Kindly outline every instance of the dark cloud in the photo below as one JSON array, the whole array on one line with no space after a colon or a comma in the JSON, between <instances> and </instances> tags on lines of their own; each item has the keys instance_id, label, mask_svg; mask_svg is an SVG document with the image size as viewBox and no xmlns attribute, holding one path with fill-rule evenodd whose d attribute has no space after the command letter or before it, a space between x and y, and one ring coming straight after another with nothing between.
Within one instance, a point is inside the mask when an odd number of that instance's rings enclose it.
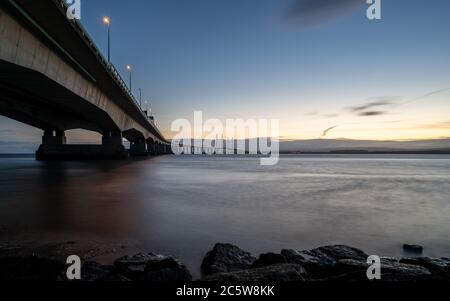
<instances>
[{"instance_id":1,"label":"dark cloud","mask_svg":"<svg viewBox=\"0 0 450 301\"><path fill-rule=\"evenodd\" d=\"M368 117L373 116L379 116L383 115L388 114L388 108L392 108L397 102L401 98L392 96L383 96L381 97L374 97L366 99L370 102L358 106L348 107L347 110L359 116L364 116Z\"/></svg>"},{"instance_id":2,"label":"dark cloud","mask_svg":"<svg viewBox=\"0 0 450 301\"><path fill-rule=\"evenodd\" d=\"M323 133L321 137L322 138L326 137L330 131L338 127L337 125L335 126L331 126L333 127L327 128L327 129L323 131Z\"/></svg>"},{"instance_id":3,"label":"dark cloud","mask_svg":"<svg viewBox=\"0 0 450 301\"><path fill-rule=\"evenodd\" d=\"M387 112L381 111L364 111L359 113L358 112L358 116L379 116L387 114Z\"/></svg>"},{"instance_id":4,"label":"dark cloud","mask_svg":"<svg viewBox=\"0 0 450 301\"><path fill-rule=\"evenodd\" d=\"M351 107L348 109L352 112L360 113L374 108L386 106L393 104L389 101L385 100L378 100L376 101L371 102L358 106Z\"/></svg>"},{"instance_id":5,"label":"dark cloud","mask_svg":"<svg viewBox=\"0 0 450 301\"><path fill-rule=\"evenodd\" d=\"M287 13L287 20L302 27L306 27L321 24L340 16L349 14L361 7L365 5L366 1L364 0L293 0Z\"/></svg>"}]
</instances>

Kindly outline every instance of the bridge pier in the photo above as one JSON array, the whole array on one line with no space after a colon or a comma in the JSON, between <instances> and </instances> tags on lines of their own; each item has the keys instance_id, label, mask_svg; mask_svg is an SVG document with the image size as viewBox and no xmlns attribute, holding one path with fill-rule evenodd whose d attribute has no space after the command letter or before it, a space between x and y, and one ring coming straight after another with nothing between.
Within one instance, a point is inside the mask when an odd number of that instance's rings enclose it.
<instances>
[{"instance_id":1,"label":"bridge pier","mask_svg":"<svg viewBox=\"0 0 450 301\"><path fill-rule=\"evenodd\" d=\"M106 147L118 147L123 146L123 141L122 134L119 132L105 132L102 137L102 145Z\"/></svg>"},{"instance_id":2,"label":"bridge pier","mask_svg":"<svg viewBox=\"0 0 450 301\"><path fill-rule=\"evenodd\" d=\"M133 156L146 156L149 154L146 148L146 143L144 139L139 139L135 141L130 143L130 155Z\"/></svg>"},{"instance_id":3,"label":"bridge pier","mask_svg":"<svg viewBox=\"0 0 450 301\"><path fill-rule=\"evenodd\" d=\"M173 154L172 149L172 148L171 144L166 144L166 154Z\"/></svg>"},{"instance_id":4,"label":"bridge pier","mask_svg":"<svg viewBox=\"0 0 450 301\"><path fill-rule=\"evenodd\" d=\"M45 131L43 136L42 143L36 153L36 160L78 160L101 159L126 159L129 155L122 143L122 137L121 133L114 133L108 132L103 135L102 141L102 145L72 145L66 144L66 138L63 131L58 130L54 131Z\"/></svg>"},{"instance_id":5,"label":"bridge pier","mask_svg":"<svg viewBox=\"0 0 450 301\"><path fill-rule=\"evenodd\" d=\"M58 130L45 130L42 139L42 144L45 145L62 145L67 143L67 140L64 131Z\"/></svg>"},{"instance_id":6,"label":"bridge pier","mask_svg":"<svg viewBox=\"0 0 450 301\"><path fill-rule=\"evenodd\" d=\"M156 155L155 143L151 140L147 141L147 151L150 156L152 156Z\"/></svg>"}]
</instances>

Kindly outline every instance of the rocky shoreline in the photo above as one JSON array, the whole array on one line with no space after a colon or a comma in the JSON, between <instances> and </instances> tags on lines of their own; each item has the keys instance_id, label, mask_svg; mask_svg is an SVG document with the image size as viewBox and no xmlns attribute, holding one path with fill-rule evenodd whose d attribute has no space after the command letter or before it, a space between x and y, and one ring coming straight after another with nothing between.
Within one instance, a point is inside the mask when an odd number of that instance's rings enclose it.
<instances>
[{"instance_id":1,"label":"rocky shoreline","mask_svg":"<svg viewBox=\"0 0 450 301\"><path fill-rule=\"evenodd\" d=\"M200 281L318 281L368 281L366 274L368 268L367 259L370 256L361 250L343 245L327 246L305 251L283 250L279 253L270 253L262 254L256 257L234 245L218 243L205 256L201 265L202 275ZM175 281L188 282L194 280L186 266L176 258L170 256L151 253L140 253L135 255L122 257L115 260L113 265L105 265L92 261L83 262L81 272L81 281ZM403 258L381 257L381 269L382 281L450 281L450 258L413 257ZM23 280L66 281L66 273L67 265L62 261L56 259L41 257L33 254L28 256L8 256L0 258L0 280ZM405 249L420 251L421 247L405 245Z\"/></svg>"}]
</instances>

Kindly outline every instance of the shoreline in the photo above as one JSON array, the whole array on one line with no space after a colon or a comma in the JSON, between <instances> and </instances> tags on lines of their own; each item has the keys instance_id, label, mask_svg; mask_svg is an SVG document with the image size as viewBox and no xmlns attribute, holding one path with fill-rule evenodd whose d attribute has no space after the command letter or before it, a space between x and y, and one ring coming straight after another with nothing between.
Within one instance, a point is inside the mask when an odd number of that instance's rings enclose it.
<instances>
[{"instance_id":1,"label":"shoreline","mask_svg":"<svg viewBox=\"0 0 450 301\"><path fill-rule=\"evenodd\" d=\"M94 244L80 244L74 241L68 241L63 243L34 248L26 247L8 247L0 246L0 280L11 280L66 281L64 273L67 269L66 258L76 250L82 260L81 281L212 281L216 282L239 281L274 281L278 282L305 281L367 281L368 259L370 255L359 249L344 245L325 246L309 250L301 250L285 249L278 253L263 253L256 256L231 244L217 243L212 250L206 250L200 267L202 272L200 277L192 277L193 273L178 259L169 255L134 251L126 245L96 247L97 252L93 251ZM411 255L402 258L380 257L382 281L450 281L450 258L427 258L421 255L422 247L406 245Z\"/></svg>"}]
</instances>

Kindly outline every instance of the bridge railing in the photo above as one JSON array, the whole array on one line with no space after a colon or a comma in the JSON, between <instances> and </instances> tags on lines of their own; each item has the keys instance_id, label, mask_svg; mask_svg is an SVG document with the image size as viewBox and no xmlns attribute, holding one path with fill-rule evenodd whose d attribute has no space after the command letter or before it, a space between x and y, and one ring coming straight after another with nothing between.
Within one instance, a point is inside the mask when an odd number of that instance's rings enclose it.
<instances>
[{"instance_id":1,"label":"bridge railing","mask_svg":"<svg viewBox=\"0 0 450 301\"><path fill-rule=\"evenodd\" d=\"M106 66L108 70L113 77L121 88L135 103L135 104L139 106L141 110L143 110L142 109L139 102L137 101L132 93L132 92L127 85L116 68L112 63L106 63Z\"/></svg>"}]
</instances>

